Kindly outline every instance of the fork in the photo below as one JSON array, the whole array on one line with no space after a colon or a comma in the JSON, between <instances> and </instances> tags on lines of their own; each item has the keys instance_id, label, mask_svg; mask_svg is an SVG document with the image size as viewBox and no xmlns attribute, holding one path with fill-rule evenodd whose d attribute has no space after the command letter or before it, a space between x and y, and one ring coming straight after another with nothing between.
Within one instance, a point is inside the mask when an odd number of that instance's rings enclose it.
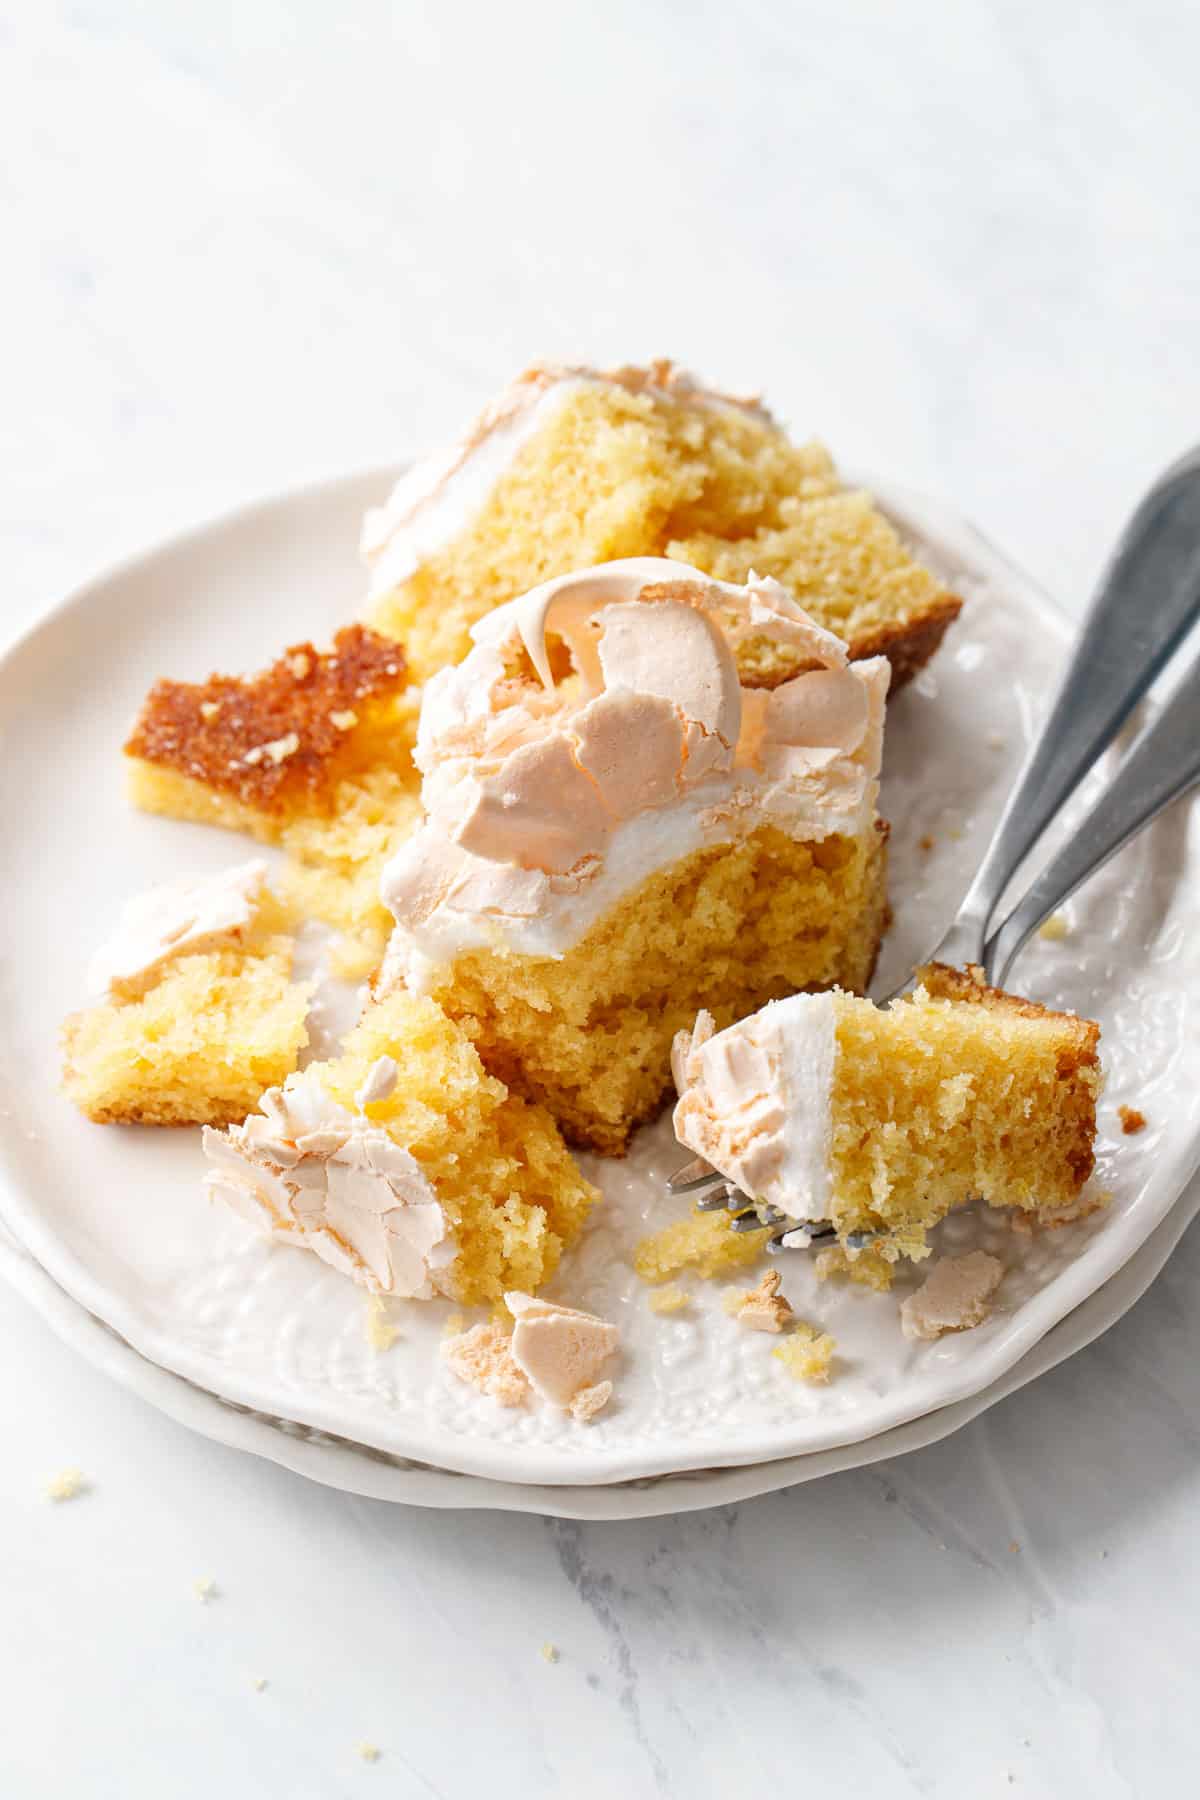
<instances>
[{"instance_id":1,"label":"fork","mask_svg":"<svg viewBox=\"0 0 1200 1800\"><path fill-rule=\"evenodd\" d=\"M1039 925L1156 817L1200 783L1200 657L1141 732L1108 785L1018 902L995 924L1001 901L1014 876L1182 644L1200 615L1200 450L1198 446L1168 468L1146 495L1120 537L1100 580L1055 700L995 826L987 851L952 922L925 961L979 965L989 985L1002 986L1019 952ZM671 1194L695 1196L697 1211L728 1209L734 1232L775 1228L767 1250L804 1248L836 1238L835 1226L826 1221L796 1222L774 1207L759 1204L699 1157L676 1171L666 1183ZM858 1250L877 1240L874 1233L848 1234L846 1246ZM911 977L882 1002L887 1006L913 986Z\"/></svg>"}]
</instances>

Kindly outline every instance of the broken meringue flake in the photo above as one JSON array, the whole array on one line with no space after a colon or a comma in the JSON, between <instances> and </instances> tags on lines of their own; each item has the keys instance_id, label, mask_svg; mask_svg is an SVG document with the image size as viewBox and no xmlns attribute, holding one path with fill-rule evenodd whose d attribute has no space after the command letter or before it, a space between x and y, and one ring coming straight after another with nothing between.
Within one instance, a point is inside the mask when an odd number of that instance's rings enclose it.
<instances>
[{"instance_id":1,"label":"broken meringue flake","mask_svg":"<svg viewBox=\"0 0 1200 1800\"><path fill-rule=\"evenodd\" d=\"M1005 1266L987 1252L974 1251L958 1258L942 1258L933 1268L919 1289L903 1301L900 1309L902 1333L910 1340L933 1341L948 1332L971 1329L982 1323L990 1313L990 1300L1005 1274Z\"/></svg>"},{"instance_id":2,"label":"broken meringue flake","mask_svg":"<svg viewBox=\"0 0 1200 1800\"><path fill-rule=\"evenodd\" d=\"M477 1325L467 1331L443 1340L441 1346L442 1355L454 1376L507 1407L524 1406L529 1398L529 1381L513 1359L511 1338L502 1325L491 1322Z\"/></svg>"},{"instance_id":3,"label":"broken meringue flake","mask_svg":"<svg viewBox=\"0 0 1200 1800\"><path fill-rule=\"evenodd\" d=\"M764 1274L757 1287L742 1294L735 1316L741 1324L753 1330L780 1334L792 1321L794 1316L792 1306L781 1292L782 1274L777 1270L771 1270Z\"/></svg>"},{"instance_id":4,"label":"broken meringue flake","mask_svg":"<svg viewBox=\"0 0 1200 1800\"><path fill-rule=\"evenodd\" d=\"M597 1316L541 1300L520 1292L511 1292L504 1295L505 1304L516 1321L511 1342L513 1360L540 1397L554 1405L569 1409L582 1391L595 1387L603 1363L617 1350L619 1339L618 1327ZM611 1383L608 1396L591 1404L594 1412L611 1396Z\"/></svg>"}]
</instances>

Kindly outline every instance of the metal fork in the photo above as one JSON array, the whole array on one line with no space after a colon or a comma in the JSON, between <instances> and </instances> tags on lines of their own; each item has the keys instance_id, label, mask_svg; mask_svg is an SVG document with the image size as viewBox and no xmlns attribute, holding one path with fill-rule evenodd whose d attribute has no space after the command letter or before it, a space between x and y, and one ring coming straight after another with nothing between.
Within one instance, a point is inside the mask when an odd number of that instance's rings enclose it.
<instances>
[{"instance_id":1,"label":"metal fork","mask_svg":"<svg viewBox=\"0 0 1200 1800\"><path fill-rule=\"evenodd\" d=\"M1001 901L1016 872L1134 711L1200 617L1200 446L1173 464L1153 486L1128 523L1104 571L1048 717L1028 756L994 830L989 846L953 921L927 958L960 967L978 963L990 985L1002 986L1017 955L1040 924L1165 809L1200 784L1200 657L1142 731L1109 784L1020 900L994 925ZM728 1209L734 1232L776 1227L768 1250L806 1248L837 1236L830 1222L795 1222L773 1207L761 1206L700 1158L679 1169L667 1182L671 1193L694 1195L697 1210ZM874 1240L872 1233L847 1236L848 1247L860 1249ZM889 1004L912 985L912 976L883 1003Z\"/></svg>"}]
</instances>

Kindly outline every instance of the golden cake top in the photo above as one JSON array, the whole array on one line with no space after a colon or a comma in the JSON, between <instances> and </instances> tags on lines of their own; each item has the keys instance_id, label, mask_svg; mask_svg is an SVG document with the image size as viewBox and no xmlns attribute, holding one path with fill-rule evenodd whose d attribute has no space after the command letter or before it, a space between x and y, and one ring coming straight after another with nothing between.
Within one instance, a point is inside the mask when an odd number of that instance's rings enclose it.
<instances>
[{"instance_id":1,"label":"golden cake top","mask_svg":"<svg viewBox=\"0 0 1200 1800\"><path fill-rule=\"evenodd\" d=\"M160 679L151 689L124 749L127 755L174 770L263 812L277 813L332 798L362 706L400 694L409 680L401 646L357 623L338 632L329 651L319 652L308 641L291 647L267 669L248 678L215 674L201 684Z\"/></svg>"}]
</instances>

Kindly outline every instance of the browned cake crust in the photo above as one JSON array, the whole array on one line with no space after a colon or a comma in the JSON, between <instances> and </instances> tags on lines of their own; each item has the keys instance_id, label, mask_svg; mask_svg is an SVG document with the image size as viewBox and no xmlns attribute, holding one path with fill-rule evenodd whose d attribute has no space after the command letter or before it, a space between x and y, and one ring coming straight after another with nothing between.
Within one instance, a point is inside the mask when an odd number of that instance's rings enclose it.
<instances>
[{"instance_id":1,"label":"browned cake crust","mask_svg":"<svg viewBox=\"0 0 1200 1800\"><path fill-rule=\"evenodd\" d=\"M292 646L265 671L247 678L214 674L204 683L189 684L163 679L153 685L125 747L125 754L176 772L261 812L279 814L304 806L308 810L330 798L344 768L356 759L354 727L359 723L358 709L402 693L409 678L401 645L358 623L339 631L327 653L306 642Z\"/></svg>"},{"instance_id":2,"label":"browned cake crust","mask_svg":"<svg viewBox=\"0 0 1200 1800\"><path fill-rule=\"evenodd\" d=\"M948 628L961 612L963 602L958 596L948 594L941 597L922 614L901 624L888 625L856 635L850 642L849 648L851 660L861 660L878 655L886 656L892 666L889 700L918 673L937 651Z\"/></svg>"}]
</instances>

